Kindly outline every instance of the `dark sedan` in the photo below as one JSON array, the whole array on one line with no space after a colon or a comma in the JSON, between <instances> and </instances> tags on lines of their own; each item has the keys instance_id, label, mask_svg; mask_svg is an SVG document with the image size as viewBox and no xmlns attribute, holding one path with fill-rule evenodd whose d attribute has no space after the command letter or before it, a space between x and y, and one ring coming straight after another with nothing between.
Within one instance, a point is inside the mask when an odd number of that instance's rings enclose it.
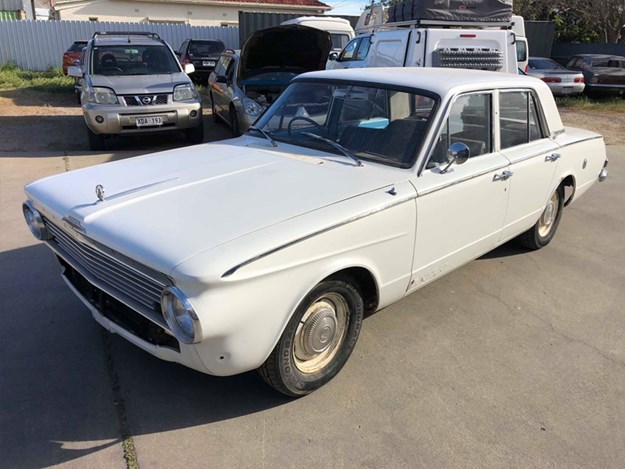
<instances>
[{"instance_id":1,"label":"dark sedan","mask_svg":"<svg viewBox=\"0 0 625 469\"><path fill-rule=\"evenodd\" d=\"M575 96L582 93L585 86L585 81L583 73L569 70L557 62L549 58L541 57L529 57L527 74L540 79L548 85L554 96Z\"/></svg>"},{"instance_id":2,"label":"dark sedan","mask_svg":"<svg viewBox=\"0 0 625 469\"><path fill-rule=\"evenodd\" d=\"M590 94L597 94L601 93L610 94L623 94L625 91L625 57L613 55L595 54L579 54L572 57L567 64L568 69L581 71L584 75L586 87L586 92Z\"/></svg>"},{"instance_id":3,"label":"dark sedan","mask_svg":"<svg viewBox=\"0 0 625 469\"><path fill-rule=\"evenodd\" d=\"M223 42L219 40L187 39L181 45L177 54L183 67L186 63L190 63L194 65L195 69L192 79L198 83L206 84L209 76L214 69L221 53L225 50L225 46Z\"/></svg>"}]
</instances>

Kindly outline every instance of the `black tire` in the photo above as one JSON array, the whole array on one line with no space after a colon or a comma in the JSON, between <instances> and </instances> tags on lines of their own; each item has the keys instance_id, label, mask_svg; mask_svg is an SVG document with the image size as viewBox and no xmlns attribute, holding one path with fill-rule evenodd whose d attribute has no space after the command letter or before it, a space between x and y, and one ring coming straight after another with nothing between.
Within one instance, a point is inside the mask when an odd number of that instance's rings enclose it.
<instances>
[{"instance_id":1,"label":"black tire","mask_svg":"<svg viewBox=\"0 0 625 469\"><path fill-rule=\"evenodd\" d=\"M234 106L230 106L229 112L230 116L230 124L233 137L237 137L241 135L240 129L239 126L238 118L235 107Z\"/></svg>"},{"instance_id":2,"label":"black tire","mask_svg":"<svg viewBox=\"0 0 625 469\"><path fill-rule=\"evenodd\" d=\"M292 316L275 348L265 362L258 370L263 379L276 390L290 397L299 397L310 393L330 381L344 366L353 350L358 338L362 323L364 311L364 303L358 286L346 277L322 281L305 297Z\"/></svg>"},{"instance_id":3,"label":"black tire","mask_svg":"<svg viewBox=\"0 0 625 469\"><path fill-rule=\"evenodd\" d=\"M213 121L216 123L220 123L220 119L216 112L216 110L214 104L213 94L211 92L210 94L211 106L211 110Z\"/></svg>"},{"instance_id":4,"label":"black tire","mask_svg":"<svg viewBox=\"0 0 625 469\"><path fill-rule=\"evenodd\" d=\"M200 116L200 123L195 127L187 129L184 131L186 139L190 144L199 144L203 143L204 139L204 127L203 122Z\"/></svg>"},{"instance_id":5,"label":"black tire","mask_svg":"<svg viewBox=\"0 0 625 469\"><path fill-rule=\"evenodd\" d=\"M105 149L105 134L94 134L87 126L87 131L89 146L90 150L95 151L101 151Z\"/></svg>"},{"instance_id":6,"label":"black tire","mask_svg":"<svg viewBox=\"0 0 625 469\"><path fill-rule=\"evenodd\" d=\"M558 227L561 218L564 205L564 186L559 186L549 200L545 209L534 226L522 234L517 238L518 242L524 247L531 250L536 250L545 247L554 237Z\"/></svg>"}]
</instances>

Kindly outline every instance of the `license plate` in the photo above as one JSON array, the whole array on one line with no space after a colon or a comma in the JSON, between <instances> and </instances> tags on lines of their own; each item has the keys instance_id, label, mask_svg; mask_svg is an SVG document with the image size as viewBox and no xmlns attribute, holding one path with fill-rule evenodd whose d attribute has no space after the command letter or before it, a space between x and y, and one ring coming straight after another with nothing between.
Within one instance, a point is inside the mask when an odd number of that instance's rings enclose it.
<instances>
[{"instance_id":1,"label":"license plate","mask_svg":"<svg viewBox=\"0 0 625 469\"><path fill-rule=\"evenodd\" d=\"M573 88L571 87L563 87L562 89L562 93L564 94L568 94L573 92Z\"/></svg>"},{"instance_id":2,"label":"license plate","mask_svg":"<svg viewBox=\"0 0 625 469\"><path fill-rule=\"evenodd\" d=\"M213 67L215 66L215 62L213 61L204 61L203 60L202 65L207 67L209 66Z\"/></svg>"},{"instance_id":3,"label":"license plate","mask_svg":"<svg viewBox=\"0 0 625 469\"><path fill-rule=\"evenodd\" d=\"M136 123L137 127L150 126L158 126L162 125L163 121L162 122L162 117L158 116L151 116L147 117L137 117L136 119Z\"/></svg>"}]
</instances>

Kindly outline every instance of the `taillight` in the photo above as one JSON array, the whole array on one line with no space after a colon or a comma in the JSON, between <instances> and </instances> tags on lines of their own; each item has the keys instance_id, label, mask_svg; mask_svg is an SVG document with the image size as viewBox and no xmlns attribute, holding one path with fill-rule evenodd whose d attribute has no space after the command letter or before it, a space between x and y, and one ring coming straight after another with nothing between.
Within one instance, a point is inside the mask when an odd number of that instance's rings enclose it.
<instances>
[{"instance_id":1,"label":"taillight","mask_svg":"<svg viewBox=\"0 0 625 469\"><path fill-rule=\"evenodd\" d=\"M575 83L584 83L584 81L585 81L583 76L579 77L575 77L574 80Z\"/></svg>"},{"instance_id":2,"label":"taillight","mask_svg":"<svg viewBox=\"0 0 625 469\"><path fill-rule=\"evenodd\" d=\"M524 69L524 72L527 73L529 69L529 67L527 64Z\"/></svg>"},{"instance_id":3,"label":"taillight","mask_svg":"<svg viewBox=\"0 0 625 469\"><path fill-rule=\"evenodd\" d=\"M547 83L559 83L561 82L561 78L557 77L543 77L542 80Z\"/></svg>"}]
</instances>

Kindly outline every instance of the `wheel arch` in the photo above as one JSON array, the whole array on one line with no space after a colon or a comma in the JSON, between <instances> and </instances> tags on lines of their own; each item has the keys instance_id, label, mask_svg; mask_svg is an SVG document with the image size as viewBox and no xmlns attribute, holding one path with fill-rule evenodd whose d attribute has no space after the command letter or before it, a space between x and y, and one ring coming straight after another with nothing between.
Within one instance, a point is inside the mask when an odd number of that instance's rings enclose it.
<instances>
[{"instance_id":1,"label":"wheel arch","mask_svg":"<svg viewBox=\"0 0 625 469\"><path fill-rule=\"evenodd\" d=\"M565 191L565 198L563 206L566 207L573 201L575 193L576 185L576 181L574 175L570 174L563 178L558 186L559 187L563 187Z\"/></svg>"},{"instance_id":2,"label":"wheel arch","mask_svg":"<svg viewBox=\"0 0 625 469\"><path fill-rule=\"evenodd\" d=\"M349 267L340 270L324 278L323 281L346 277L356 282L360 290L362 296L365 309L365 316L373 314L378 308L380 297L378 284L372 272L364 267Z\"/></svg>"}]
</instances>

